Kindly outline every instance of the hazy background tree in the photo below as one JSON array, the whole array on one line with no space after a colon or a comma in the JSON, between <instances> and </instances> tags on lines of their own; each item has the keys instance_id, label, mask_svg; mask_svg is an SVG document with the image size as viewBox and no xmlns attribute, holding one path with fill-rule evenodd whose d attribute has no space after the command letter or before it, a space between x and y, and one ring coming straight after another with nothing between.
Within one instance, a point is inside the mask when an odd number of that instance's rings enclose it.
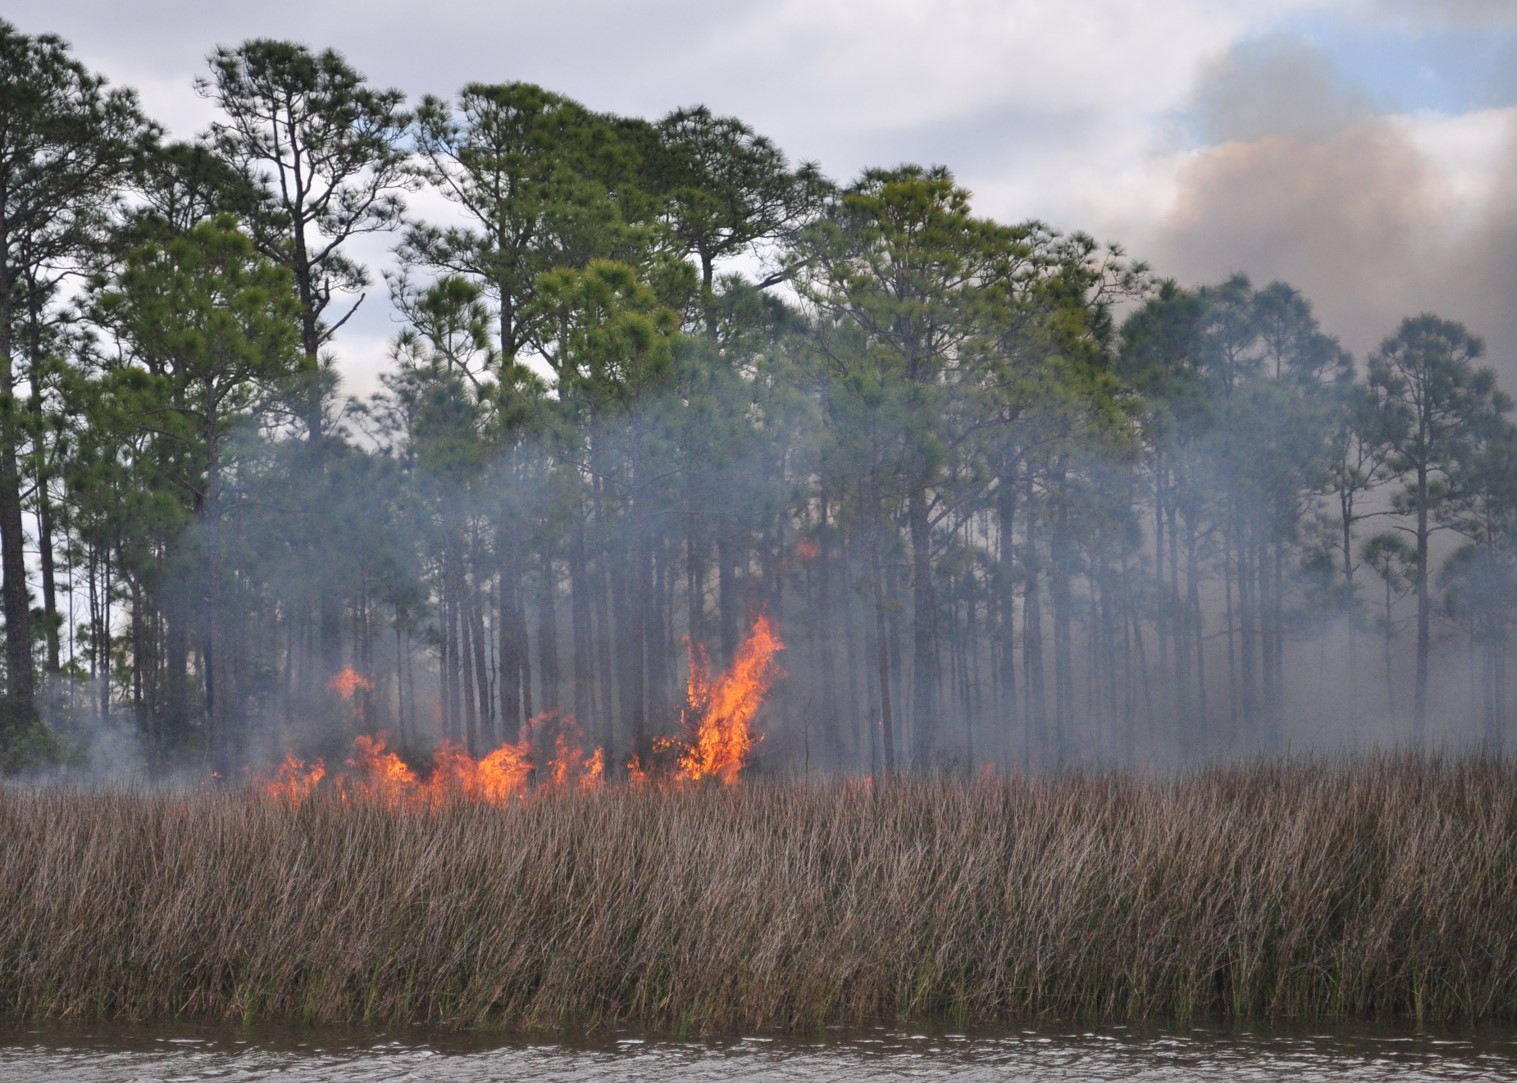
<instances>
[{"instance_id":1,"label":"hazy background tree","mask_svg":"<svg viewBox=\"0 0 1517 1083\"><path fill-rule=\"evenodd\" d=\"M98 300L104 319L143 362L142 368L118 370L143 408L138 423L164 438L191 446L198 466L191 482L203 556L198 626L203 635L202 657L207 726L206 749L211 768L228 778L237 751L233 727L242 721L241 701L228 655L237 608L230 593L223 541L226 517L226 450L236 429L263 399L288 386L298 371L297 300L288 271L255 253L251 240L228 218L218 218L162 245L149 244L130 254L120 277Z\"/></svg>"},{"instance_id":2,"label":"hazy background tree","mask_svg":"<svg viewBox=\"0 0 1517 1083\"><path fill-rule=\"evenodd\" d=\"M0 211L0 575L0 604L5 620L6 653L5 692L0 716L0 763L12 767L33 756L47 755L47 742L36 715L31 609L26 569L22 467L26 452L25 419L17 401L39 359L41 310L50 303L58 278L81 265L101 245L123 173L150 132L131 90L113 89L70 56L66 44L52 35L28 36L0 19Z\"/></svg>"},{"instance_id":3,"label":"hazy background tree","mask_svg":"<svg viewBox=\"0 0 1517 1083\"><path fill-rule=\"evenodd\" d=\"M218 767L290 747L331 759L359 732L386 729L415 757L445 735L473 749L568 732L568 711L605 747L613 771L679 724L685 648L725 665L760 614L782 629L791 679L774 692L761 759L781 769L874 770L1190 762L1293 747L1323 696L1356 696L1361 600L1379 611L1381 664L1392 678L1405 583L1419 599L1417 738L1505 740L1511 529L1511 410L1466 330L1430 315L1407 321L1360 373L1292 286L1231 278L1185 290L1082 232L984 219L944 167L873 169L842 190L737 119L694 105L654 121L603 114L531 83L471 83L408 114L397 92L375 90L337 54L263 39L218 49L197 88L221 113L198 142L160 145L134 109L64 62L53 98L10 83L15 115L82 133L115 101L117 168L74 190L70 170L20 172L29 201L6 203L5 361L11 410L0 415L15 507L3 524L9 694L34 666L55 676L48 721L72 754L90 716L134 719L153 765L167 769L209 747ZM399 325L381 395L339 406L330 346L367 288L355 242L392 227L401 233L388 291ZM1469 660L1469 688L1433 732L1425 701L1431 657ZM401 221L400 191L423 184L454 205L448 221ZM1393 735L1395 686L1385 713L1340 711L1363 738ZM21 66L55 46L8 32ZM88 269L95 303L83 305L71 277Z\"/></svg>"},{"instance_id":4,"label":"hazy background tree","mask_svg":"<svg viewBox=\"0 0 1517 1083\"><path fill-rule=\"evenodd\" d=\"M321 510L330 503L326 489L327 398L333 386L329 363L321 352L362 301L370 275L351 253L351 241L362 235L397 228L404 210L400 192L409 181L401 142L410 120L400 90L376 90L333 49L316 53L297 43L257 38L235 47L218 47L209 58L211 74L196 80L196 90L218 106L224 118L212 123L210 138L218 153L254 187L258 197L247 217L260 253L291 271L300 308L296 315L306 386L302 416L310 449L312 559L334 568L340 563L322 541L332 534L320 524ZM340 579L328 576L319 584L317 601L318 643L324 670L331 674L341 666ZM357 294L347 310L332 314L334 298Z\"/></svg>"},{"instance_id":5,"label":"hazy background tree","mask_svg":"<svg viewBox=\"0 0 1517 1083\"><path fill-rule=\"evenodd\" d=\"M1427 741L1429 671L1433 608L1430 539L1448 524L1440 519L1440 511L1457 481L1473 432L1491 416L1511 410L1511 401L1496 388L1494 371L1475 369L1473 362L1483 353L1483 343L1460 324L1427 314L1404 320L1397 332L1385 340L1369 361L1368 382L1382 426L1379 435L1393 454L1388 467L1405 485L1396 498L1396 509L1412 519L1408 528L1417 554L1413 569L1417 607L1417 628L1412 741L1420 745Z\"/></svg>"}]
</instances>

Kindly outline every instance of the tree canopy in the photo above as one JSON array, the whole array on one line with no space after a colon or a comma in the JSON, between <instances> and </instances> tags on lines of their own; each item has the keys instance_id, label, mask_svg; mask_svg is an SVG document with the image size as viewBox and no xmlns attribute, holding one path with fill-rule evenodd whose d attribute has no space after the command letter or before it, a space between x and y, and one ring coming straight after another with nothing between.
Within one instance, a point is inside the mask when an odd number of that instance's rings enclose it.
<instances>
[{"instance_id":1,"label":"tree canopy","mask_svg":"<svg viewBox=\"0 0 1517 1083\"><path fill-rule=\"evenodd\" d=\"M101 726L123 727L149 769L236 771L271 755L345 756L355 735L385 731L414 761L449 741L473 751L588 734L614 774L670 757L676 735L760 620L787 645L755 756L772 771L858 772L1185 763L1359 739L1416 744L1509 741L1505 660L1517 598L1517 426L1474 332L1433 314L1409 317L1368 358L1351 357L1287 282L1176 283L1089 233L984 217L947 167L905 164L835 182L738 119L695 104L653 120L605 114L530 82L471 82L411 105L331 52L267 38L215 49L194 88L218 110L203 138L164 143L133 98L77 64L63 42L0 24L0 558L5 639L0 768L85 759ZM396 322L378 392L343 400L335 373L377 236L394 251L386 282Z\"/></svg>"}]
</instances>

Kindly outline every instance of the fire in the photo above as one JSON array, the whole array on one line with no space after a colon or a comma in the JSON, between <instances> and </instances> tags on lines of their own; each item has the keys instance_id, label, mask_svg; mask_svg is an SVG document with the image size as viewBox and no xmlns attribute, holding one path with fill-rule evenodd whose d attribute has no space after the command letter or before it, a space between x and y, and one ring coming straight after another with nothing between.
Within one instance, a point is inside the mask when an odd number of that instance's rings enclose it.
<instances>
[{"instance_id":1,"label":"fire","mask_svg":"<svg viewBox=\"0 0 1517 1083\"><path fill-rule=\"evenodd\" d=\"M433 750L431 771L419 772L389 747L387 734L361 735L354 739L355 751L343 770L329 780L342 799L376 800L388 805L415 804L427 806L453 799L502 805L527 795L534 779L537 790L596 789L604 783L604 752L598 748L587 754L582 747L584 732L572 716L548 713L533 720L521 741L508 742L476 759L459 743L445 739ZM297 805L308 799L328 774L323 760L309 764L289 754L271 778L262 781L261 788L270 797ZM539 768L534 745L549 750Z\"/></svg>"},{"instance_id":2,"label":"fire","mask_svg":"<svg viewBox=\"0 0 1517 1083\"><path fill-rule=\"evenodd\" d=\"M604 783L604 749L598 748L588 754L583 751L584 732L572 715L550 712L533 721L558 728L553 740L553 752L546 765L547 773L546 784L555 789L596 789Z\"/></svg>"},{"instance_id":3,"label":"fire","mask_svg":"<svg viewBox=\"0 0 1517 1083\"><path fill-rule=\"evenodd\" d=\"M397 754L387 748L387 735L379 734L375 736L360 735L354 739L356 753L347 763L357 774L351 780L354 790L362 796L376 798L388 804L398 803L415 792L418 785L418 776ZM348 794L348 788L344 784L343 793Z\"/></svg>"},{"instance_id":4,"label":"fire","mask_svg":"<svg viewBox=\"0 0 1517 1083\"><path fill-rule=\"evenodd\" d=\"M459 744L445 739L433 754L434 767L426 788L436 797L460 796L471 800L499 805L525 790L532 768L530 743L526 741L505 744L476 760Z\"/></svg>"},{"instance_id":5,"label":"fire","mask_svg":"<svg viewBox=\"0 0 1517 1083\"><path fill-rule=\"evenodd\" d=\"M477 758L458 742L445 739L432 751L430 770L419 771L390 747L387 733L356 736L353 753L342 769L330 775L323 760L308 763L291 755L260 785L267 796L297 805L310 798L324 780L343 800L360 799L427 807L456 798L500 806L538 792L598 789L606 782L604 749L585 750L585 731L571 715L550 711L531 720L517 741L505 743ZM783 645L770 622L761 615L740 647L730 670L713 678L705 648L691 644L684 735L655 739L651 764L644 766L635 756L628 766L630 782L698 782L712 777L726 784L735 783L751 751L761 739L751 724L774 680L783 675L773 660ZM332 678L328 688L345 700L373 685L349 666Z\"/></svg>"},{"instance_id":6,"label":"fire","mask_svg":"<svg viewBox=\"0 0 1517 1083\"><path fill-rule=\"evenodd\" d=\"M317 786L326 775L325 762L319 759L309 764L288 754L274 776L264 784L264 791L272 798L298 805L311 796Z\"/></svg>"},{"instance_id":7,"label":"fire","mask_svg":"<svg viewBox=\"0 0 1517 1083\"><path fill-rule=\"evenodd\" d=\"M373 688L372 681L350 666L346 666L331 678L327 685L327 689L336 694L345 702L351 700L358 691L371 692Z\"/></svg>"},{"instance_id":8,"label":"fire","mask_svg":"<svg viewBox=\"0 0 1517 1083\"><path fill-rule=\"evenodd\" d=\"M581 790L593 790L601 788L605 782L604 773L604 749L597 747L593 753L583 759L578 769L578 775L575 785Z\"/></svg>"},{"instance_id":9,"label":"fire","mask_svg":"<svg viewBox=\"0 0 1517 1083\"><path fill-rule=\"evenodd\" d=\"M730 668L713 682L705 649L691 646L688 696L691 710L700 713L693 732L678 754L678 778L693 781L714 777L727 784L734 784L747 758L761 738L753 733L751 723L774 681L783 674L773 660L783 644L767 618L761 615L740 647Z\"/></svg>"}]
</instances>

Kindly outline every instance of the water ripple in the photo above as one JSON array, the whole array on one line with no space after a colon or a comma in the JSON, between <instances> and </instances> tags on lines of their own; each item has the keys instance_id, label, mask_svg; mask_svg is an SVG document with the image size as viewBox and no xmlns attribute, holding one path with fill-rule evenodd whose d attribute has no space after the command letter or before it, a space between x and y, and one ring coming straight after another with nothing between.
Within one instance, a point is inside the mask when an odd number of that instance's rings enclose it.
<instances>
[{"instance_id":1,"label":"water ripple","mask_svg":"<svg viewBox=\"0 0 1517 1083\"><path fill-rule=\"evenodd\" d=\"M276 1078L289 1083L383 1081L590 1083L649 1078L685 1083L756 1080L808 1083L933 1080L975 1083L1013 1079L1035 1083L1116 1080L1161 1083L1176 1081L1284 1081L1291 1083L1356 1083L1373 1080L1424 1081L1507 1080L1517 1077L1517 1032L1506 1030L1464 1034L1431 1034L1397 1030L1281 1033L1230 1029L1055 1031L1026 1030L974 1035L852 1031L817 1041L759 1038L682 1042L626 1035L602 1041L570 1044L535 1044L464 1035L380 1037L326 1031L68 1027L0 1030L0 1083L60 1080L82 1083L240 1081Z\"/></svg>"}]
</instances>

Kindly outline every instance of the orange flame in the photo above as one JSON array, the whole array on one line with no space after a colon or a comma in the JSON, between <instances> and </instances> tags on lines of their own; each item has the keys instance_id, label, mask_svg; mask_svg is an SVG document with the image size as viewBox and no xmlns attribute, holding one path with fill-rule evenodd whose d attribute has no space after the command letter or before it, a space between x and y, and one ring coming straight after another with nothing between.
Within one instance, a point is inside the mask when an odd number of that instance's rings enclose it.
<instances>
[{"instance_id":1,"label":"orange flame","mask_svg":"<svg viewBox=\"0 0 1517 1083\"><path fill-rule=\"evenodd\" d=\"M350 701L359 690L369 692L373 690L372 681L360 673L353 666L346 666L331 678L327 685L327 689L336 694L344 701Z\"/></svg>"},{"instance_id":2,"label":"orange flame","mask_svg":"<svg viewBox=\"0 0 1517 1083\"><path fill-rule=\"evenodd\" d=\"M588 754L583 751L584 731L572 715L550 712L533 720L535 724L554 725L558 728L553 741L553 755L548 759L546 784L555 789L575 788L584 790L597 788L604 783L604 751L600 747Z\"/></svg>"},{"instance_id":3,"label":"orange flame","mask_svg":"<svg viewBox=\"0 0 1517 1083\"><path fill-rule=\"evenodd\" d=\"M418 803L429 805L456 798L498 805L526 795L535 770L538 790L595 789L604 784L604 752L598 748L587 754L582 748L583 730L571 715L551 713L534 718L521 741L506 743L477 759L457 742L444 739L432 753L432 769L423 776L389 748L387 734L355 737L355 753L335 781L341 797L381 801L386 804ZM322 760L309 765L290 754L274 774L259 784L268 796L297 805L310 797L327 772ZM554 730L549 753L538 771L534 754L533 730ZM538 743L548 746L545 732Z\"/></svg>"},{"instance_id":4,"label":"orange flame","mask_svg":"<svg viewBox=\"0 0 1517 1083\"><path fill-rule=\"evenodd\" d=\"M272 779L265 782L263 788L269 797L297 805L309 798L326 774L325 762L319 759L310 765L288 754Z\"/></svg>"},{"instance_id":5,"label":"orange flame","mask_svg":"<svg viewBox=\"0 0 1517 1083\"><path fill-rule=\"evenodd\" d=\"M727 785L735 782L749 754L761 738L752 732L752 721L776 678L782 675L773 658L784 646L768 619L760 614L729 669L713 682L705 649L691 646L688 693L691 709L701 713L692 735L678 755L678 778L694 781L715 777Z\"/></svg>"},{"instance_id":6,"label":"orange flame","mask_svg":"<svg viewBox=\"0 0 1517 1083\"><path fill-rule=\"evenodd\" d=\"M397 804L415 792L418 782L417 774L395 753L387 748L387 735L379 734L374 736L360 735L354 739L356 755L346 763L357 771L357 777L351 780L353 791L359 796L377 799L387 804ZM345 785L343 794L350 792Z\"/></svg>"},{"instance_id":7,"label":"orange flame","mask_svg":"<svg viewBox=\"0 0 1517 1083\"><path fill-rule=\"evenodd\" d=\"M445 739L433 750L431 771L420 774L389 747L386 733L354 737L355 752L333 781L341 797L374 800L387 804L419 803L425 806L456 798L501 805L536 791L592 790L605 784L604 749L584 750L584 730L571 715L549 712L532 719L517 742L507 742L477 759L459 743ZM627 767L631 783L699 781L713 777L726 784L734 784L760 737L752 731L752 721L774 681L783 675L773 658L784 646L767 618L759 616L728 671L713 679L705 649L692 644L685 735L655 739L648 766L634 757ZM329 772L321 759L309 764L290 755L261 786L268 796L298 805L309 798ZM350 666L335 675L328 687L345 700L373 685Z\"/></svg>"},{"instance_id":8,"label":"orange flame","mask_svg":"<svg viewBox=\"0 0 1517 1083\"><path fill-rule=\"evenodd\" d=\"M479 759L472 757L464 747L445 739L435 751L433 772L427 784L428 791L435 797L460 796L470 800L500 805L525 789L532 767L529 742L504 744Z\"/></svg>"}]
</instances>

